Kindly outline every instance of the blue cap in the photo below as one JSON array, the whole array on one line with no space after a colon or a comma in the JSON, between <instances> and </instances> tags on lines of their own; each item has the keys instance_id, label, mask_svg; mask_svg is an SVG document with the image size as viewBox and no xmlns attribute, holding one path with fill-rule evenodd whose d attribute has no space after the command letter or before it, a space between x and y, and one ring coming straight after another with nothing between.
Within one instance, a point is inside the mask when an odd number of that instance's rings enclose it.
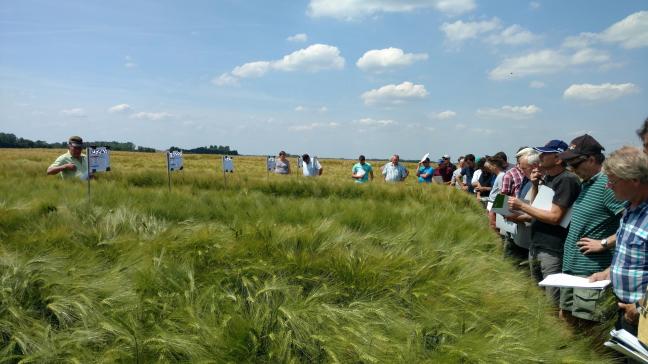
<instances>
[{"instance_id":1,"label":"blue cap","mask_svg":"<svg viewBox=\"0 0 648 364\"><path fill-rule=\"evenodd\" d=\"M568 145L563 141L561 140L550 140L545 146L541 147L534 147L533 149L541 153L561 153L568 149Z\"/></svg>"},{"instance_id":2,"label":"blue cap","mask_svg":"<svg viewBox=\"0 0 648 364\"><path fill-rule=\"evenodd\" d=\"M437 162L438 164L443 163L446 161L444 159L441 159L437 160Z\"/></svg>"}]
</instances>

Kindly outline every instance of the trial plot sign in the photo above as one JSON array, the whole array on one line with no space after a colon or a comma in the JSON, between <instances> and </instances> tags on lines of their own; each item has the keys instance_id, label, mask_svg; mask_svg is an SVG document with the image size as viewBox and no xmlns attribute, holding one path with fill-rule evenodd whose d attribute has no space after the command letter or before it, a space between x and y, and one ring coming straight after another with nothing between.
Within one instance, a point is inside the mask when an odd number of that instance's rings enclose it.
<instances>
[{"instance_id":1,"label":"trial plot sign","mask_svg":"<svg viewBox=\"0 0 648 364\"><path fill-rule=\"evenodd\" d=\"M108 147L89 147L87 151L88 163L88 169L90 173L94 173L101 172L110 171L110 158L109 151Z\"/></svg>"},{"instance_id":2,"label":"trial plot sign","mask_svg":"<svg viewBox=\"0 0 648 364\"><path fill-rule=\"evenodd\" d=\"M267 170L270 171L274 171L276 164L276 160L274 156L268 156L267 159Z\"/></svg>"},{"instance_id":3,"label":"trial plot sign","mask_svg":"<svg viewBox=\"0 0 648 364\"><path fill-rule=\"evenodd\" d=\"M168 163L168 167L169 171L178 171L183 169L183 158L182 151L169 151L168 153L167 151Z\"/></svg>"},{"instance_id":4,"label":"trial plot sign","mask_svg":"<svg viewBox=\"0 0 648 364\"><path fill-rule=\"evenodd\" d=\"M223 167L223 172L227 172L232 173L234 172L234 166L232 157L228 156L223 156L222 159L223 159L222 163Z\"/></svg>"}]
</instances>

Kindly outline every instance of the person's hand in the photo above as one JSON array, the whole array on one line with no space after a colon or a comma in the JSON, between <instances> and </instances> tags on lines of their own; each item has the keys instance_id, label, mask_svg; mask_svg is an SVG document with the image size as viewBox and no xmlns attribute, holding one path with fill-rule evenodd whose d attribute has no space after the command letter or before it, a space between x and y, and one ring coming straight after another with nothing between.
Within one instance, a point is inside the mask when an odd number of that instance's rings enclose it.
<instances>
[{"instance_id":1,"label":"person's hand","mask_svg":"<svg viewBox=\"0 0 648 364\"><path fill-rule=\"evenodd\" d=\"M517 223L523 223L524 221L525 220L519 218L523 215L521 214L511 214L513 215L505 216L504 215L504 219L507 221Z\"/></svg>"},{"instance_id":2,"label":"person's hand","mask_svg":"<svg viewBox=\"0 0 648 364\"><path fill-rule=\"evenodd\" d=\"M639 317L639 313L635 304L633 303L629 303L627 304L619 302L618 305L619 308L624 311L624 319L629 323L634 324L638 323Z\"/></svg>"},{"instance_id":3,"label":"person's hand","mask_svg":"<svg viewBox=\"0 0 648 364\"><path fill-rule=\"evenodd\" d=\"M582 253L586 255L589 254L598 253L606 250L601 244L601 240L597 240L588 238L582 238L576 243Z\"/></svg>"},{"instance_id":4,"label":"person's hand","mask_svg":"<svg viewBox=\"0 0 648 364\"><path fill-rule=\"evenodd\" d=\"M461 189L464 191L468 191L468 186L464 184Z\"/></svg>"},{"instance_id":5,"label":"person's hand","mask_svg":"<svg viewBox=\"0 0 648 364\"><path fill-rule=\"evenodd\" d=\"M525 203L519 199L515 197L509 197L508 201L508 205L509 209L514 210L520 210Z\"/></svg>"},{"instance_id":6,"label":"person's hand","mask_svg":"<svg viewBox=\"0 0 648 364\"><path fill-rule=\"evenodd\" d=\"M76 166L72 163L68 163L64 165L64 170L76 171L74 170L76 170Z\"/></svg>"},{"instance_id":7,"label":"person's hand","mask_svg":"<svg viewBox=\"0 0 648 364\"><path fill-rule=\"evenodd\" d=\"M601 271L603 272L599 272L595 273L588 277L589 282L593 282L605 280L609 280L610 279L609 275L609 271Z\"/></svg>"}]
</instances>

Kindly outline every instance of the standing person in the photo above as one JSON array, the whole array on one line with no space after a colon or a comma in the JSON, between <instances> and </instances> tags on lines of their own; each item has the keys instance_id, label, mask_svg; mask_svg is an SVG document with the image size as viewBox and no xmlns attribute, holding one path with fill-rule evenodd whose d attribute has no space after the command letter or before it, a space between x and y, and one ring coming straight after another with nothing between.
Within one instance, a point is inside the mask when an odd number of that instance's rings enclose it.
<instances>
[{"instance_id":1,"label":"standing person","mask_svg":"<svg viewBox=\"0 0 648 364\"><path fill-rule=\"evenodd\" d=\"M460 174L457 178L456 181L461 184L462 190L466 191L470 193L474 193L474 189L471 183L472 177L475 171L475 156L472 154L467 154L464 158L464 166L461 170ZM463 177L465 177L465 182L463 178Z\"/></svg>"},{"instance_id":2,"label":"standing person","mask_svg":"<svg viewBox=\"0 0 648 364\"><path fill-rule=\"evenodd\" d=\"M637 130L637 134L641 140L642 140L644 153L648 154L648 119L647 117L641 128Z\"/></svg>"},{"instance_id":3,"label":"standing person","mask_svg":"<svg viewBox=\"0 0 648 364\"><path fill-rule=\"evenodd\" d=\"M438 176L442 177L444 184L450 184L453 180L453 173L456 168L451 162L448 155L446 155L438 161L438 165L434 172L433 176Z\"/></svg>"},{"instance_id":4,"label":"standing person","mask_svg":"<svg viewBox=\"0 0 648 364\"><path fill-rule=\"evenodd\" d=\"M303 154L302 158L303 164L303 168L302 168L304 176L310 177L321 176L323 172L323 168L315 156L312 161L308 154Z\"/></svg>"},{"instance_id":5,"label":"standing person","mask_svg":"<svg viewBox=\"0 0 648 364\"><path fill-rule=\"evenodd\" d=\"M520 158L516 154L517 164L513 167L507 170L505 174L502 181L502 188L501 193L508 196L517 196L524 178L524 172L519 168L520 162ZM526 147L518 149L518 153L526 148Z\"/></svg>"},{"instance_id":6,"label":"standing person","mask_svg":"<svg viewBox=\"0 0 648 364\"><path fill-rule=\"evenodd\" d=\"M461 170L463 169L464 163L464 157L460 157L457 163L457 167L453 172L452 176L451 183L455 188L460 189L462 188L462 183L457 182L461 179Z\"/></svg>"},{"instance_id":7,"label":"standing person","mask_svg":"<svg viewBox=\"0 0 648 364\"><path fill-rule=\"evenodd\" d=\"M620 313L616 328L622 328L636 335L639 315L638 310L639 303L648 287L648 156L638 148L626 146L612 153L603 164L603 169L608 178L607 185L614 193L617 200L626 201L624 214L616 234L616 246L611 265L607 270L590 275L590 281L610 279L612 283L613 291L618 300L618 305Z\"/></svg>"},{"instance_id":8,"label":"standing person","mask_svg":"<svg viewBox=\"0 0 648 364\"><path fill-rule=\"evenodd\" d=\"M489 193L488 198L489 207L494 202L496 197L500 193L502 185L502 180L505 174L505 169L508 164L505 160L497 156L488 157L486 161L485 167L495 178ZM488 211L489 222L491 227L495 230L497 230L496 225L496 215L494 212Z\"/></svg>"},{"instance_id":9,"label":"standing person","mask_svg":"<svg viewBox=\"0 0 648 364\"><path fill-rule=\"evenodd\" d=\"M360 155L358 159L358 163L355 164L352 168L352 173L351 177L354 179L356 183L364 183L370 180L373 181L374 177L373 170L371 164L365 162L365 155Z\"/></svg>"},{"instance_id":10,"label":"standing person","mask_svg":"<svg viewBox=\"0 0 648 364\"><path fill-rule=\"evenodd\" d=\"M515 197L509 197L509 208L523 212L535 219L531 224L531 247L529 257L531 272L538 282L545 278L549 275L562 272L563 247L568 232L567 228L560 226L561 222L580 193L580 182L577 176L566 170L565 164L560 158L560 153L564 152L568 146L562 140L552 140L543 147L533 148L540 153L540 167L544 175L542 184L551 189L554 193L550 210L543 210L535 207ZM558 307L561 290L556 287L546 287L546 293Z\"/></svg>"},{"instance_id":11,"label":"standing person","mask_svg":"<svg viewBox=\"0 0 648 364\"><path fill-rule=\"evenodd\" d=\"M430 165L430 159L426 157L423 161L418 163L416 174L419 183L432 183L432 178L436 170Z\"/></svg>"},{"instance_id":12,"label":"standing person","mask_svg":"<svg viewBox=\"0 0 648 364\"><path fill-rule=\"evenodd\" d=\"M277 174L291 174L290 162L289 161L286 157L286 155L285 151L280 151L279 154L279 158L275 163L275 171L273 171Z\"/></svg>"},{"instance_id":13,"label":"standing person","mask_svg":"<svg viewBox=\"0 0 648 364\"><path fill-rule=\"evenodd\" d=\"M399 164L399 155L394 154L391 158L389 163L385 164L382 168L382 174L386 182L401 182L405 180L409 174L407 170L403 165Z\"/></svg>"},{"instance_id":14,"label":"standing person","mask_svg":"<svg viewBox=\"0 0 648 364\"><path fill-rule=\"evenodd\" d=\"M623 203L616 199L612 190L606 188L608 177L602 171L602 164L605 159L602 146L591 136L586 134L573 140L568 150L560 154L560 158L566 162L582 180L581 191L572 208L573 213L564 247L563 264L563 273L586 277L609 267L612 259L611 249L615 246L616 234L624 207ZM590 321L599 321L603 320L601 306L604 291L573 288L561 288L560 306L562 317L566 319L573 317Z\"/></svg>"},{"instance_id":15,"label":"standing person","mask_svg":"<svg viewBox=\"0 0 648 364\"><path fill-rule=\"evenodd\" d=\"M76 178L83 179L88 179L88 168L87 157L82 153L83 147L83 139L79 136L71 136L68 141L68 152L59 156L47 170L47 174L50 175L60 174L61 178L66 179Z\"/></svg>"}]
</instances>

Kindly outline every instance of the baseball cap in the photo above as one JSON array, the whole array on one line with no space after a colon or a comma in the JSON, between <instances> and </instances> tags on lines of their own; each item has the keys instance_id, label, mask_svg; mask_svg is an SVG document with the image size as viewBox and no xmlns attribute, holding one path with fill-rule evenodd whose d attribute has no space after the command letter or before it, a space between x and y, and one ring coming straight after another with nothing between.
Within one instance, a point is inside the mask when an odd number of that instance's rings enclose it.
<instances>
[{"instance_id":1,"label":"baseball cap","mask_svg":"<svg viewBox=\"0 0 648 364\"><path fill-rule=\"evenodd\" d=\"M561 140L551 140L546 145L542 147L534 147L533 149L541 153L561 153L568 149L568 145L563 141Z\"/></svg>"},{"instance_id":2,"label":"baseball cap","mask_svg":"<svg viewBox=\"0 0 648 364\"><path fill-rule=\"evenodd\" d=\"M83 147L83 141L81 137L79 136L71 136L68 140L68 144L73 147Z\"/></svg>"},{"instance_id":3,"label":"baseball cap","mask_svg":"<svg viewBox=\"0 0 648 364\"><path fill-rule=\"evenodd\" d=\"M450 158L450 156L446 154L447 155L443 155L442 158L445 159L449 160Z\"/></svg>"},{"instance_id":4,"label":"baseball cap","mask_svg":"<svg viewBox=\"0 0 648 364\"><path fill-rule=\"evenodd\" d=\"M601 153L605 149L591 136L586 134L576 138L572 140L567 150L559 154L562 160L570 160L582 156L586 156L593 155Z\"/></svg>"}]
</instances>

